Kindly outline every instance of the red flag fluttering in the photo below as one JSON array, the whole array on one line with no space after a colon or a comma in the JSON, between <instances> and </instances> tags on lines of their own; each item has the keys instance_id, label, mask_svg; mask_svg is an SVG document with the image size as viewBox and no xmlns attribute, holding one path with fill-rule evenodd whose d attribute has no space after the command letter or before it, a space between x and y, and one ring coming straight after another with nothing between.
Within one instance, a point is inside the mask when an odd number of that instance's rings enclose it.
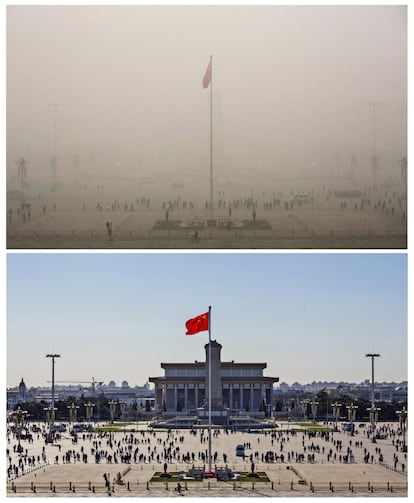
<instances>
[{"instance_id":1,"label":"red flag fluttering","mask_svg":"<svg viewBox=\"0 0 414 503\"><path fill-rule=\"evenodd\" d=\"M197 316L187 321L185 325L187 330L186 335L193 335L202 331L205 331L209 329L209 314L208 312Z\"/></svg>"}]
</instances>

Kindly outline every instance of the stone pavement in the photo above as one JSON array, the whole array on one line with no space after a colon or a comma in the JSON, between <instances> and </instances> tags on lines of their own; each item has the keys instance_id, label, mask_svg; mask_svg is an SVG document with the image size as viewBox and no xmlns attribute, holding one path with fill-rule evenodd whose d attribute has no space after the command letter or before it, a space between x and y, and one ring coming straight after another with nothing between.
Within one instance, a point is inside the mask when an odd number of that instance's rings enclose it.
<instances>
[{"instance_id":1,"label":"stone pavement","mask_svg":"<svg viewBox=\"0 0 414 503\"><path fill-rule=\"evenodd\" d=\"M396 433L397 423L382 425L389 436L374 443L366 437L366 428L358 428L355 437L343 432L335 432L324 438L319 436L310 437L301 433L290 435L279 430L287 428L288 424L281 424L274 434L238 432L225 434L222 429L212 437L212 454L217 453L216 466L224 466L224 453L228 466L234 471L251 471L250 455L254 462L256 471L265 471L270 479L268 483L202 481L188 481L183 494L188 497L245 497L292 496L407 496L407 478L406 474L408 463L407 454L397 450L396 443L400 438ZM165 497L178 496L174 489L177 483L149 482L156 471L163 471L164 449L172 447L171 463L167 457L168 471L185 471L193 464L183 462L182 455L194 453L196 466L204 466L201 457L208 447L206 431L202 438L199 431L195 436L187 430L147 432L145 424L140 424L140 430L133 433L114 433L111 439L94 433L91 438L79 436L78 443L74 444L69 434L63 433L58 445L45 444L43 438L34 434L34 442L21 441L24 451L28 450L28 456L42 457L43 452L47 464L37 463L32 467L25 465L25 475L9 479L7 485L7 496L83 496L107 496L103 475L109 474L111 496ZM133 452L137 449L143 458L131 459L131 463L110 463L104 455L97 464L93 455L94 443L102 453L118 453L117 462L122 452ZM16 464L21 457L12 449L18 441L10 434L6 447L9 451L8 463ZM235 456L235 446L241 443L247 446L245 459ZM275 462L267 464L261 457L270 451L280 458ZM88 453L88 463L76 461L76 453ZM353 462L343 462L348 450L352 450ZM118 473L122 475L123 485L115 483ZM67 462L63 463L63 457L73 451ZM369 457L368 463L363 460L367 453ZM333 454L327 458L331 449Z\"/></svg>"}]
</instances>

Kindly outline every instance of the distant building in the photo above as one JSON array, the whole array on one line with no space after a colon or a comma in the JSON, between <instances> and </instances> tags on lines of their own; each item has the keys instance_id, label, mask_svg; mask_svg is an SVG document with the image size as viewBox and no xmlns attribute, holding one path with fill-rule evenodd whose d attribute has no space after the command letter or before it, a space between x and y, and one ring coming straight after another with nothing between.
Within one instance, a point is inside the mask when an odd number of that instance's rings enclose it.
<instances>
[{"instance_id":1,"label":"distant building","mask_svg":"<svg viewBox=\"0 0 414 503\"><path fill-rule=\"evenodd\" d=\"M19 386L9 390L7 390L7 408L9 409L15 407L17 404L26 402L27 400L31 398L26 385L22 377Z\"/></svg>"},{"instance_id":2,"label":"distant building","mask_svg":"<svg viewBox=\"0 0 414 503\"><path fill-rule=\"evenodd\" d=\"M22 377L20 384L19 385L19 392L18 397L19 401L24 402L27 400L27 387Z\"/></svg>"},{"instance_id":3,"label":"distant building","mask_svg":"<svg viewBox=\"0 0 414 503\"><path fill-rule=\"evenodd\" d=\"M154 403L154 392L150 387L148 382L141 386L130 387L127 381L123 381L119 388L114 381L110 381L108 385L102 384L87 387L77 384L69 384L67 385L55 384L55 400L64 400L71 397L75 399L83 397L86 398L92 398L101 395L110 400L117 400L122 399L127 405L131 405L135 403L145 404L147 399L152 407ZM22 378L18 387L7 389L7 409L14 408L17 404L32 401L39 402L43 401L47 402L51 401L51 386L37 387L33 387L28 390Z\"/></svg>"},{"instance_id":4,"label":"distant building","mask_svg":"<svg viewBox=\"0 0 414 503\"><path fill-rule=\"evenodd\" d=\"M297 382L290 385L283 382L274 389L275 396L282 394L289 394L294 395L302 393L317 393L323 390L330 398L335 399L342 395L348 395L355 399L371 400L372 385L370 380L367 379L359 383L335 382L314 382L306 384L301 384ZM393 382L389 383L383 382L384 383L375 382L375 401L390 402L406 402L408 394L408 384L406 380L400 383Z\"/></svg>"}]
</instances>

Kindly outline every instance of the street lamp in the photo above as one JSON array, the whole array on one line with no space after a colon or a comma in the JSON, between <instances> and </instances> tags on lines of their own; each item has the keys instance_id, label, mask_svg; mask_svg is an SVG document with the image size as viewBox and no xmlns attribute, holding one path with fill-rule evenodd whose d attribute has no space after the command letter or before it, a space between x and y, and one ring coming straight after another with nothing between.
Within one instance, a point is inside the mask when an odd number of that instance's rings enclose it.
<instances>
[{"instance_id":1,"label":"street lamp","mask_svg":"<svg viewBox=\"0 0 414 503\"><path fill-rule=\"evenodd\" d=\"M372 407L366 409L369 411L369 415L370 419L371 427L372 442L375 443L376 441L376 437L375 432L376 428L376 424L378 421L378 412L382 409L375 406L377 405L373 404Z\"/></svg>"},{"instance_id":2,"label":"street lamp","mask_svg":"<svg viewBox=\"0 0 414 503\"><path fill-rule=\"evenodd\" d=\"M310 401L309 399L305 399L301 402L303 415L304 417L304 422L307 418L307 415L308 405Z\"/></svg>"},{"instance_id":3,"label":"street lamp","mask_svg":"<svg viewBox=\"0 0 414 503\"><path fill-rule=\"evenodd\" d=\"M77 406L73 403L69 406L66 407L69 409L70 421L72 424L72 426L75 421L76 423L77 417L77 409L79 409L79 406Z\"/></svg>"},{"instance_id":4,"label":"street lamp","mask_svg":"<svg viewBox=\"0 0 414 503\"><path fill-rule=\"evenodd\" d=\"M375 413L375 392L374 369L374 360L376 357L380 357L380 354L374 353L369 353L364 356L371 358L371 409L366 409L368 410L372 410L373 414L370 413L371 428L372 434L372 442L375 442L375 419L374 421Z\"/></svg>"},{"instance_id":5,"label":"street lamp","mask_svg":"<svg viewBox=\"0 0 414 503\"><path fill-rule=\"evenodd\" d=\"M125 410L126 408L126 404L125 400L121 399L118 402L120 406L121 414L122 419L124 419Z\"/></svg>"},{"instance_id":6,"label":"street lamp","mask_svg":"<svg viewBox=\"0 0 414 503\"><path fill-rule=\"evenodd\" d=\"M359 407L352 403L350 405L346 406L346 408L348 412L348 419L351 424L351 434L353 437L354 433L355 427L354 423L356 419L356 411L358 408Z\"/></svg>"},{"instance_id":7,"label":"street lamp","mask_svg":"<svg viewBox=\"0 0 414 503\"><path fill-rule=\"evenodd\" d=\"M408 414L406 409L404 405L402 410L396 412L399 417L400 427L402 429L403 437L403 444L402 451L405 452L407 451L406 440L406 432L407 418L407 414Z\"/></svg>"},{"instance_id":8,"label":"street lamp","mask_svg":"<svg viewBox=\"0 0 414 503\"><path fill-rule=\"evenodd\" d=\"M316 423L317 411L319 403L319 402L314 399L310 402L313 419L313 423Z\"/></svg>"},{"instance_id":9,"label":"street lamp","mask_svg":"<svg viewBox=\"0 0 414 503\"><path fill-rule=\"evenodd\" d=\"M333 409L333 415L335 419L335 426L334 431L338 431L337 425L338 419L340 416L340 410L342 406L342 404L337 402L335 402L331 405Z\"/></svg>"},{"instance_id":10,"label":"street lamp","mask_svg":"<svg viewBox=\"0 0 414 503\"><path fill-rule=\"evenodd\" d=\"M46 357L48 358L52 358L52 388L51 393L52 391L52 397L51 406L53 413L52 412L51 417L50 421L52 425L54 422L54 413L55 387L54 371L55 365L55 359L61 357L61 355L59 354L47 354Z\"/></svg>"},{"instance_id":11,"label":"street lamp","mask_svg":"<svg viewBox=\"0 0 414 503\"><path fill-rule=\"evenodd\" d=\"M46 415L46 423L48 424L49 428L49 433L48 433L46 438L46 442L53 442L54 438L52 427L54 423L55 417L55 411L58 409L54 408L51 404L49 406L43 409L45 411Z\"/></svg>"},{"instance_id":12,"label":"street lamp","mask_svg":"<svg viewBox=\"0 0 414 503\"><path fill-rule=\"evenodd\" d=\"M288 416L288 422L290 422L291 418L291 414L295 400L294 398L288 398L287 402Z\"/></svg>"},{"instance_id":13,"label":"street lamp","mask_svg":"<svg viewBox=\"0 0 414 503\"><path fill-rule=\"evenodd\" d=\"M110 411L111 423L115 422L114 421L114 418L115 410L117 402L113 400L112 400L108 402L110 407Z\"/></svg>"},{"instance_id":14,"label":"street lamp","mask_svg":"<svg viewBox=\"0 0 414 503\"><path fill-rule=\"evenodd\" d=\"M89 423L90 424L92 416L93 416L93 408L95 405L96 404L90 402L90 401L86 404L85 404L87 419Z\"/></svg>"},{"instance_id":15,"label":"street lamp","mask_svg":"<svg viewBox=\"0 0 414 503\"><path fill-rule=\"evenodd\" d=\"M21 439L21 432L23 428L24 424L24 418L28 411L22 410L19 405L18 407L14 413L15 425L16 431L18 434L18 445L17 449L20 454L23 450L20 443Z\"/></svg>"},{"instance_id":16,"label":"street lamp","mask_svg":"<svg viewBox=\"0 0 414 503\"><path fill-rule=\"evenodd\" d=\"M55 411L58 410L50 405L49 406L43 409L46 413L46 423L50 426L52 426L54 422L55 418Z\"/></svg>"}]
</instances>

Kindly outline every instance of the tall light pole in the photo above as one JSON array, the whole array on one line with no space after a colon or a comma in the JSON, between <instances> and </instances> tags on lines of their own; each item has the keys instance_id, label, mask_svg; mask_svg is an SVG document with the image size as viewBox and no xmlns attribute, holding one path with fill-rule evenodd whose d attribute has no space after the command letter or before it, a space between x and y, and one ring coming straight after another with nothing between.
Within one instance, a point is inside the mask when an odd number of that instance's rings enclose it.
<instances>
[{"instance_id":1,"label":"tall light pole","mask_svg":"<svg viewBox=\"0 0 414 503\"><path fill-rule=\"evenodd\" d=\"M374 353L369 353L364 356L371 358L371 372L372 376L371 383L371 410L374 411L375 409L375 394L374 367L374 360L376 357L380 357L380 354ZM375 414L373 413L374 414L370 414L371 423L372 441L375 442Z\"/></svg>"},{"instance_id":2,"label":"tall light pole","mask_svg":"<svg viewBox=\"0 0 414 503\"><path fill-rule=\"evenodd\" d=\"M51 408L53 412L52 413L51 422L52 426L54 422L54 413L55 407L54 409L55 393L55 381L54 376L55 358L58 358L62 356L59 354L47 354L46 357L48 358L52 358L52 395Z\"/></svg>"},{"instance_id":3,"label":"tall light pole","mask_svg":"<svg viewBox=\"0 0 414 503\"><path fill-rule=\"evenodd\" d=\"M372 119L373 121L373 146L372 167L372 172L375 178L377 174L379 169L378 158L376 152L376 106L380 104L379 102L369 102L368 105L372 107L373 115Z\"/></svg>"}]
</instances>

